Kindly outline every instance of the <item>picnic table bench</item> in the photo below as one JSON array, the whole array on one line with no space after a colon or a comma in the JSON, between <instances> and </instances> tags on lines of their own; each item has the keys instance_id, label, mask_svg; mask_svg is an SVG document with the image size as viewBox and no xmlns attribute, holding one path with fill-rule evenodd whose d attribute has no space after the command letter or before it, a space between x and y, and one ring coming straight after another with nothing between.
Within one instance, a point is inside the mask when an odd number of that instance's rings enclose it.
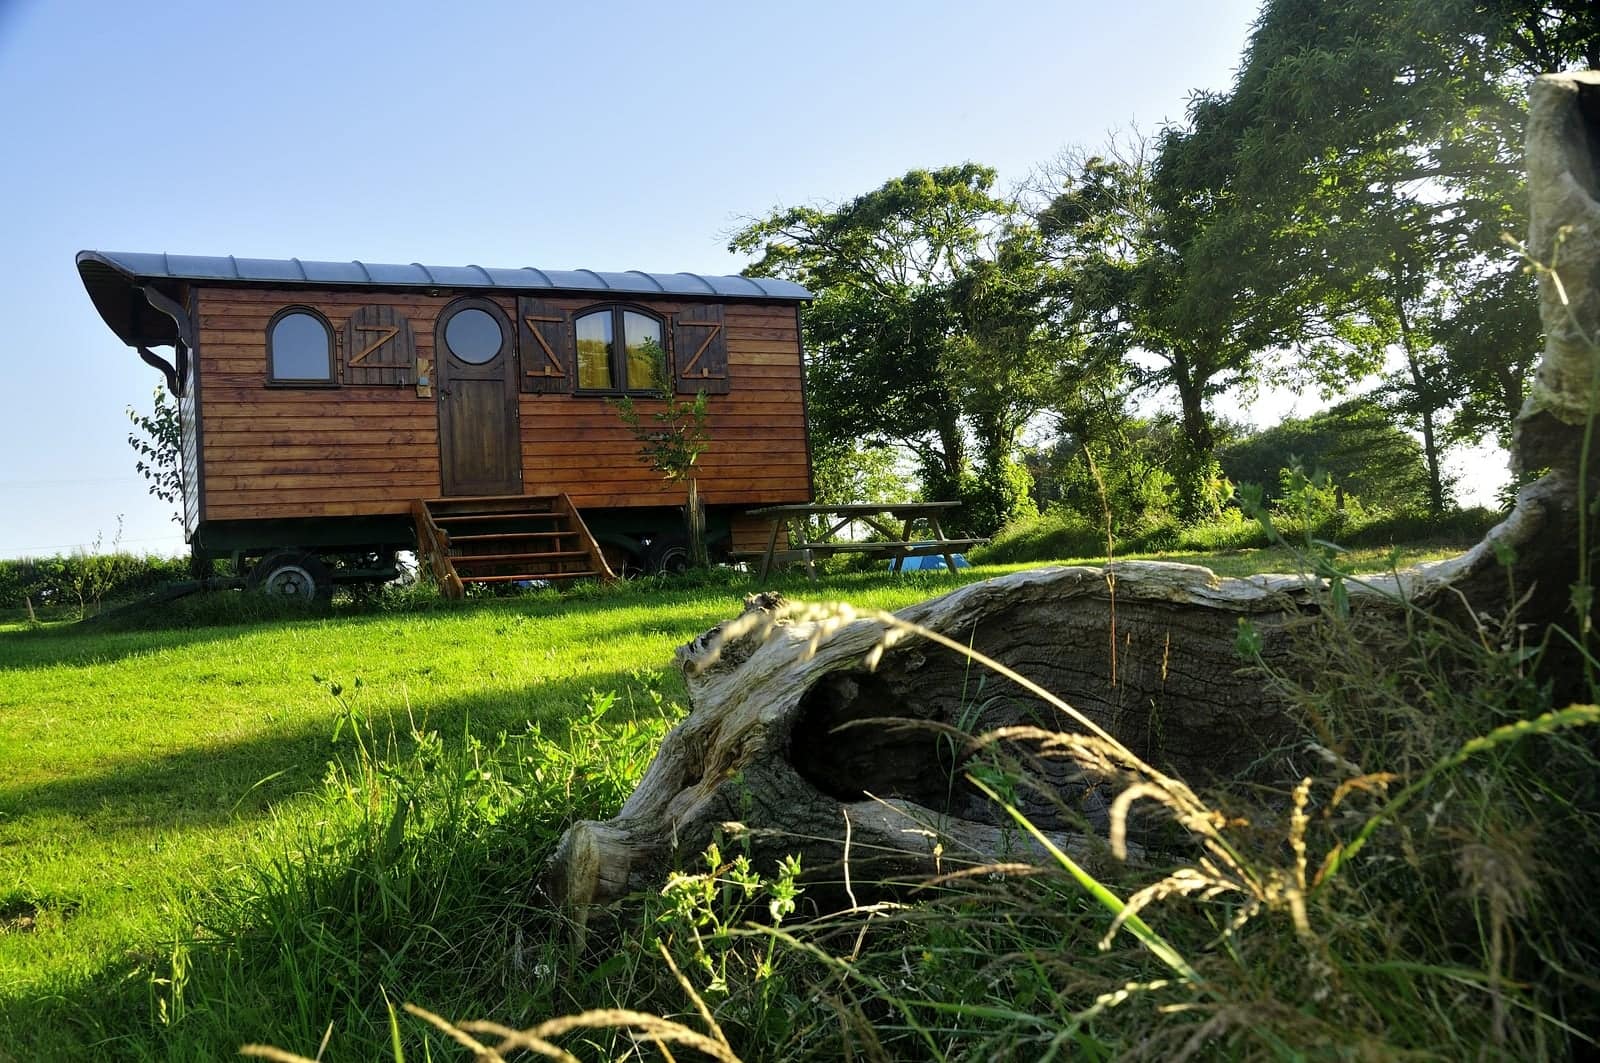
<instances>
[{"instance_id":1,"label":"picnic table bench","mask_svg":"<svg viewBox=\"0 0 1600 1063\"><path fill-rule=\"evenodd\" d=\"M939 515L958 506L957 502L940 501L896 504L853 503L845 504L802 504L769 506L748 511L749 516L767 519L772 523L767 546L762 558L758 581L764 584L774 564L803 561L810 579L815 579L815 557L841 553L860 553L892 559L894 572L900 572L907 557L942 555L949 572L956 572L953 553L989 541L981 538L947 539L940 525ZM883 541L824 541L854 521L860 521L885 537ZM807 537L808 519L819 516L832 519L831 525L815 539ZM912 532L919 523L925 523L931 535L913 539ZM787 528L786 548L779 550L779 537Z\"/></svg>"}]
</instances>

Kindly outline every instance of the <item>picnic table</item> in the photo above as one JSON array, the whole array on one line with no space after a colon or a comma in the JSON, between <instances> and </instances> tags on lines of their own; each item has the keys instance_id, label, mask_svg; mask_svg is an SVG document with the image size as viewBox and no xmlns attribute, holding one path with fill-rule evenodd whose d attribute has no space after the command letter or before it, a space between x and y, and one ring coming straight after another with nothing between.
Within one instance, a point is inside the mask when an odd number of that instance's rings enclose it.
<instances>
[{"instance_id":1,"label":"picnic table","mask_svg":"<svg viewBox=\"0 0 1600 1063\"><path fill-rule=\"evenodd\" d=\"M762 559L758 582L764 583L774 564L803 561L810 579L815 580L815 557L829 554L856 553L893 559L893 571L900 572L906 557L942 555L949 572L957 572L952 553L989 541L981 538L947 539L940 525L940 514L957 507L958 502L938 501L896 504L853 503L841 504L802 504L769 506L748 511L749 516L768 519L772 523L767 546ZM858 520L886 538L880 541L826 541L829 537ZM826 517L832 524L816 538L807 537L811 517ZM912 533L918 524L925 524L930 535L914 539ZM784 549L779 549L779 536L787 529Z\"/></svg>"}]
</instances>

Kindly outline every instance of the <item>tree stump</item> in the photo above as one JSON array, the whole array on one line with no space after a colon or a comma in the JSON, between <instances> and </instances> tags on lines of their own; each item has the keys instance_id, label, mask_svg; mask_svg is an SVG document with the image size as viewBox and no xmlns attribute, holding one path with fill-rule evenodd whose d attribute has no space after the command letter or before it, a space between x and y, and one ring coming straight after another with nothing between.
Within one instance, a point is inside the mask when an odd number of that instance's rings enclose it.
<instances>
[{"instance_id":1,"label":"tree stump","mask_svg":"<svg viewBox=\"0 0 1600 1063\"><path fill-rule=\"evenodd\" d=\"M1083 730L1024 687L924 638L895 638L878 618L792 620L774 595L749 600L747 614L679 649L693 711L668 736L635 792L612 821L578 823L565 834L547 872L546 887L559 900L581 909L659 886L670 866L688 863L717 837L731 834L763 870L787 853L799 853L815 898L853 904L875 899L885 881L920 879L982 863L1037 856L1040 845L965 778L974 737L1010 727ZM1293 732L1283 696L1237 653L1240 622L1245 620L1269 669L1295 674L1295 629L1315 620L1323 590L1303 576L1218 577L1204 567L1129 561L1107 566L1039 569L970 585L898 615L999 661L1059 696L1151 765L1192 782L1239 773ZM1585 468L1600 358L1593 339L1600 333L1600 72L1540 77L1533 87L1527 145L1533 211L1528 253L1538 275L1547 348L1516 430L1518 468L1544 475L1519 493L1513 513L1461 557L1350 589L1350 609L1399 624L1406 602L1462 624L1518 606L1522 622L1581 628L1571 591L1579 565L1580 513L1598 484ZM1106 850L1093 836L1104 828L1112 773L1082 756L1034 760L1042 786L1014 794L1016 806L1055 843L1092 868ZM1575 657L1546 659L1557 684L1578 690Z\"/></svg>"}]
</instances>

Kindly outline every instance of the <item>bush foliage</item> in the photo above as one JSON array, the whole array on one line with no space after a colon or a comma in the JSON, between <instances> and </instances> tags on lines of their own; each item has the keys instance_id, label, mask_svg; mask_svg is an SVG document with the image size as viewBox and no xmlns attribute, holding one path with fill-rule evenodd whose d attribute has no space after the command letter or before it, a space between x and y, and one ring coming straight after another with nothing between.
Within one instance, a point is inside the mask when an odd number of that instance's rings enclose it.
<instances>
[{"instance_id":1,"label":"bush foliage","mask_svg":"<svg viewBox=\"0 0 1600 1063\"><path fill-rule=\"evenodd\" d=\"M99 602L127 599L138 596L171 581L189 578L189 559L150 554L114 553L81 553L0 561L0 609L23 610L31 606L36 610L83 609Z\"/></svg>"},{"instance_id":2,"label":"bush foliage","mask_svg":"<svg viewBox=\"0 0 1600 1063\"><path fill-rule=\"evenodd\" d=\"M1283 537L1297 542L1309 537L1329 540L1350 548L1433 542L1465 545L1476 541L1503 516L1499 512L1479 507L1452 511L1436 518L1422 512L1373 509L1347 494L1345 507L1336 507L1331 488L1315 486L1300 504L1271 506L1275 525ZM989 545L972 550L968 556L974 563L999 564L1070 559L1104 559L1109 555L1105 526L1072 510L1057 506L1041 515L1008 525ZM1230 507L1214 520L1185 527L1172 516L1152 514L1118 528L1110 547L1109 556L1171 552L1213 552L1262 548L1274 545L1271 533L1236 507Z\"/></svg>"}]
</instances>

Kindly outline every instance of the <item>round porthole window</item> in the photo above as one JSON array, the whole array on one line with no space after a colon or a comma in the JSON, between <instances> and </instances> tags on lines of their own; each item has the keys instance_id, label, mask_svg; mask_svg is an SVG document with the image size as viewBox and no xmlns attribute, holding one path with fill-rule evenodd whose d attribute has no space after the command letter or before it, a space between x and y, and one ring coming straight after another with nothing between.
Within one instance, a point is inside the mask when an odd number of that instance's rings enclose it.
<instances>
[{"instance_id":1,"label":"round porthole window","mask_svg":"<svg viewBox=\"0 0 1600 1063\"><path fill-rule=\"evenodd\" d=\"M491 314L477 308L468 308L455 313L449 320L445 329L445 339L451 354L462 361L471 364L483 364L494 358L500 352L503 342L503 336L500 324Z\"/></svg>"}]
</instances>

